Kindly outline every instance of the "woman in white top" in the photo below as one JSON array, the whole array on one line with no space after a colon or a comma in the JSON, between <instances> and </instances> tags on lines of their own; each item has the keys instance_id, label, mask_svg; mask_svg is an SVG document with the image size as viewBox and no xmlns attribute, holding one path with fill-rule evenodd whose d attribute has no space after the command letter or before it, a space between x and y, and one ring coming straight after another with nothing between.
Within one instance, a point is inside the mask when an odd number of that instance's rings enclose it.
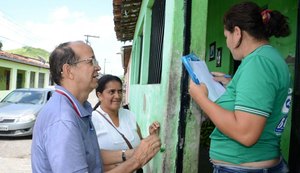
<instances>
[{"instance_id":1,"label":"woman in white top","mask_svg":"<svg viewBox=\"0 0 300 173\"><path fill-rule=\"evenodd\" d=\"M132 156L134 149L130 149L124 138L119 134L122 133L128 141L133 148L136 148L140 143L142 136L134 114L130 111L126 109L121 108L122 96L123 92L122 87L122 82L119 77L111 75L103 75L98 81L98 86L96 89L96 94L99 100L98 104L94 108L92 116L92 120L95 128L102 157L105 171L108 171ZM150 135L158 132L159 128L159 122L155 122L149 126L149 131Z\"/></svg>"}]
</instances>

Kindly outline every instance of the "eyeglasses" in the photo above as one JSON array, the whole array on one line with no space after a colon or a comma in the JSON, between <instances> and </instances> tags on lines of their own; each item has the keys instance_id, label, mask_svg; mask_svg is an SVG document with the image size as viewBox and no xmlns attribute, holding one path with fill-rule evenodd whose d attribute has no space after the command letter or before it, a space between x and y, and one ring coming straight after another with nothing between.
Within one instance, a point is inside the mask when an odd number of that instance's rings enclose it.
<instances>
[{"instance_id":1,"label":"eyeglasses","mask_svg":"<svg viewBox=\"0 0 300 173\"><path fill-rule=\"evenodd\" d=\"M95 57L93 55L92 57L77 61L73 63L74 65L82 62L85 62L94 66L94 67L98 67L99 65L99 64Z\"/></svg>"}]
</instances>

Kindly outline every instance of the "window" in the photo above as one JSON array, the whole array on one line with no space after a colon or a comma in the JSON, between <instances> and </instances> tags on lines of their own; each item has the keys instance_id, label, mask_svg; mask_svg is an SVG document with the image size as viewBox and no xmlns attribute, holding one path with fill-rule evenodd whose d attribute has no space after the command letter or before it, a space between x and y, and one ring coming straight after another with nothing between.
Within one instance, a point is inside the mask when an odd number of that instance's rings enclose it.
<instances>
[{"instance_id":1,"label":"window","mask_svg":"<svg viewBox=\"0 0 300 173\"><path fill-rule=\"evenodd\" d=\"M162 62L162 58L163 50L162 52L163 44L164 31L165 11L165 0L156 0L153 5L152 10L152 22L150 48L149 66L148 73L148 84L154 84L159 83L161 82Z\"/></svg>"},{"instance_id":2,"label":"window","mask_svg":"<svg viewBox=\"0 0 300 173\"><path fill-rule=\"evenodd\" d=\"M35 78L35 72L30 72L30 88L34 88Z\"/></svg>"},{"instance_id":3,"label":"window","mask_svg":"<svg viewBox=\"0 0 300 173\"><path fill-rule=\"evenodd\" d=\"M25 77L25 71L21 70L17 70L17 79L16 88L23 88L24 87Z\"/></svg>"},{"instance_id":4,"label":"window","mask_svg":"<svg viewBox=\"0 0 300 173\"><path fill-rule=\"evenodd\" d=\"M43 88L44 87L45 75L44 73L39 73L38 86L38 88Z\"/></svg>"}]
</instances>

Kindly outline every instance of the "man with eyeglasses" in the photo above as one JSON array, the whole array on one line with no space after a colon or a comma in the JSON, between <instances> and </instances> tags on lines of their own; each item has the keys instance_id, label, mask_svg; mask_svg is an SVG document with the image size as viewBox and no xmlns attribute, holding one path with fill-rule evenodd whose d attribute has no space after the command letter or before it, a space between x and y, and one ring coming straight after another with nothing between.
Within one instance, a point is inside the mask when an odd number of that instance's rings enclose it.
<instances>
[{"instance_id":1,"label":"man with eyeglasses","mask_svg":"<svg viewBox=\"0 0 300 173\"><path fill-rule=\"evenodd\" d=\"M87 101L89 93L97 87L97 79L99 74L100 68L92 50L90 46L81 41L69 42L60 44L51 54L49 60L51 77L55 84L56 91L44 107L39 114L35 124L33 135L31 152L32 170L33 173L59 173L63 172L94 173L99 173L104 172L97 139L93 125L91 121L92 109L91 104ZM132 172L147 163L159 150L161 145L158 135L152 135L141 141L140 145L135 151L133 157L127 160L109 172L113 173L116 172Z\"/></svg>"}]
</instances>

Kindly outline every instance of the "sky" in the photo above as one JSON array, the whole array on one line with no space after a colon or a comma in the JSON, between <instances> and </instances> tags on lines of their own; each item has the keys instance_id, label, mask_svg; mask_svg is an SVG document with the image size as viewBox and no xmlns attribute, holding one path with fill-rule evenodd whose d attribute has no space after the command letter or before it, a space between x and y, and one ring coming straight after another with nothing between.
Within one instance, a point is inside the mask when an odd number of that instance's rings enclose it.
<instances>
[{"instance_id":1,"label":"sky","mask_svg":"<svg viewBox=\"0 0 300 173\"><path fill-rule=\"evenodd\" d=\"M4 0L0 6L0 40L3 45L2 50L9 50L28 46L45 49L50 52L58 45L63 42L79 40L86 41L87 37L84 35L96 36L100 38L90 37L88 39L100 64L102 73L108 73L120 76L123 75L123 68L122 68L120 51L122 46L132 44L129 42L123 42L117 41L114 29L112 0L25 0Z\"/></svg>"}]
</instances>

